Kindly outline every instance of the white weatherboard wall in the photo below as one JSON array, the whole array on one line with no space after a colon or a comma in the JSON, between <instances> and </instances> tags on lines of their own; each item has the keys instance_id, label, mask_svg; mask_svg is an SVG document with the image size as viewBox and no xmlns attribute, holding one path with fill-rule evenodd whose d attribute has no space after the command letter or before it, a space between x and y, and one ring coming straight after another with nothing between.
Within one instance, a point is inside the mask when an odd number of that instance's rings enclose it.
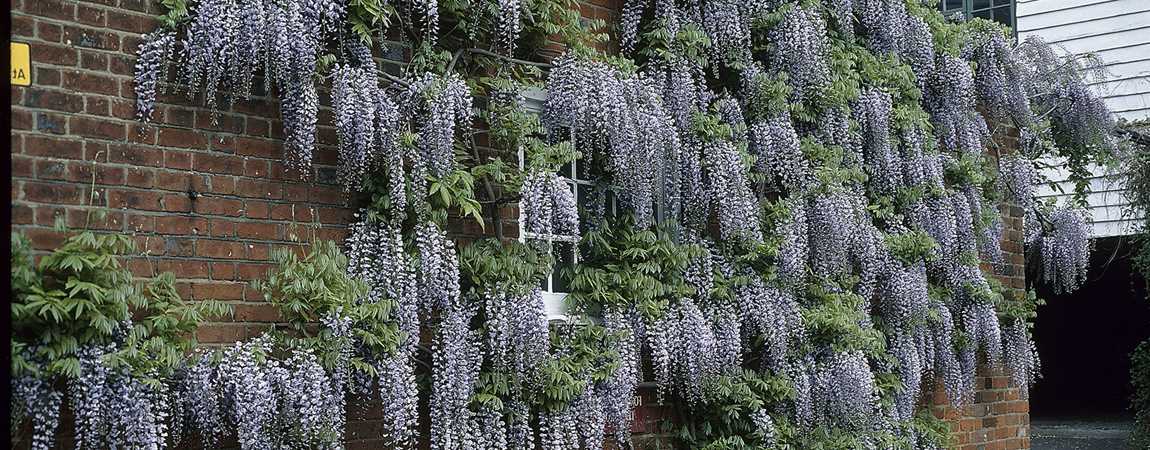
<instances>
[{"instance_id":1,"label":"white weatherboard wall","mask_svg":"<svg viewBox=\"0 0 1150 450\"><path fill-rule=\"evenodd\" d=\"M1034 35L1073 54L1094 53L1105 62L1108 73L1106 79L1092 80L1092 85L1104 99L1117 118L1132 120L1150 119L1150 0L1018 0L1016 6L1018 40ZM1097 167L1091 172L1097 175L1090 181L1092 192L1088 198L1093 224L1093 237L1101 237L1132 234L1135 221L1124 215L1128 204L1119 182L1102 168ZM1073 191L1065 170L1045 170L1046 177L1067 192ZM1046 187L1039 191L1044 196L1065 197L1057 189Z\"/></svg>"}]
</instances>

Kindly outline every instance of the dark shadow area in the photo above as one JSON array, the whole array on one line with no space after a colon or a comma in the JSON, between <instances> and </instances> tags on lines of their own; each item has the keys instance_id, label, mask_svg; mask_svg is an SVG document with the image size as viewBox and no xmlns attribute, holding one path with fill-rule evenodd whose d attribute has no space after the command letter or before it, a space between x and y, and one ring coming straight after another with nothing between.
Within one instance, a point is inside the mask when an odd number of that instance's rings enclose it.
<instances>
[{"instance_id":1,"label":"dark shadow area","mask_svg":"<svg viewBox=\"0 0 1150 450\"><path fill-rule=\"evenodd\" d=\"M1040 298L1046 299L1047 305L1040 307L1034 330L1034 337L1042 364L1042 377L1031 392L1030 411L1034 419L1065 418L1132 420L1133 416L1128 407L1132 389L1130 382L1130 354L1141 341L1150 337L1150 303L1146 299L1146 284L1133 274L1129 258L1131 248L1129 238L1096 239L1087 283L1070 295L1055 295L1048 287L1039 285L1036 290Z\"/></svg>"}]
</instances>

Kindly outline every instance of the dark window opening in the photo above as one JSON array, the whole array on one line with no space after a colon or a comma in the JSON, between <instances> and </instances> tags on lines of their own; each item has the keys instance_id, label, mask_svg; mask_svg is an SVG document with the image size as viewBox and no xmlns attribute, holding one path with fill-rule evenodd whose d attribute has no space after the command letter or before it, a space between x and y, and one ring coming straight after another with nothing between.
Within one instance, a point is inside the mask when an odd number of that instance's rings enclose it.
<instances>
[{"instance_id":1,"label":"dark window opening","mask_svg":"<svg viewBox=\"0 0 1150 450\"><path fill-rule=\"evenodd\" d=\"M1031 392L1030 410L1034 419L1071 419L1132 420L1133 416L1128 407L1132 389L1130 382L1130 354L1140 342L1150 337L1150 309L1145 282L1133 272L1130 261L1131 247L1129 237L1096 239L1087 282L1074 293L1067 295L1055 295L1040 283L1036 293L1047 302L1039 308L1034 330L1034 338L1042 364L1042 377Z\"/></svg>"}]
</instances>

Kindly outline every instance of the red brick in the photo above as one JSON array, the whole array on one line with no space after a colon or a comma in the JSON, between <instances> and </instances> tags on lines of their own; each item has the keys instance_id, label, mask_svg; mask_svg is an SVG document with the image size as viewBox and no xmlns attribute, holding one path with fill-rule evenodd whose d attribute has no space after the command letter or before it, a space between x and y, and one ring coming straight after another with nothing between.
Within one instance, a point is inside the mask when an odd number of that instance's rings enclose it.
<instances>
[{"instance_id":1,"label":"red brick","mask_svg":"<svg viewBox=\"0 0 1150 450\"><path fill-rule=\"evenodd\" d=\"M210 234L212 237L223 238L229 238L235 236L235 224L232 222L224 220L210 220Z\"/></svg>"},{"instance_id":2,"label":"red brick","mask_svg":"<svg viewBox=\"0 0 1150 450\"><path fill-rule=\"evenodd\" d=\"M13 155L11 158L12 177L33 177L33 159L17 155Z\"/></svg>"},{"instance_id":3,"label":"red brick","mask_svg":"<svg viewBox=\"0 0 1150 450\"><path fill-rule=\"evenodd\" d=\"M203 133L192 130L172 128L161 128L158 135L157 142L160 146L194 149L207 149L207 139Z\"/></svg>"},{"instance_id":4,"label":"red brick","mask_svg":"<svg viewBox=\"0 0 1150 450\"><path fill-rule=\"evenodd\" d=\"M269 216L269 204L266 202L252 201L248 200L245 205L245 213L246 217L256 219L267 219Z\"/></svg>"},{"instance_id":5,"label":"red brick","mask_svg":"<svg viewBox=\"0 0 1150 450\"><path fill-rule=\"evenodd\" d=\"M104 119L94 119L85 117L73 116L68 119L69 129L70 133L73 134L92 138L114 140L124 140L126 137L126 129L125 124L113 121L108 121Z\"/></svg>"},{"instance_id":6,"label":"red brick","mask_svg":"<svg viewBox=\"0 0 1150 450\"><path fill-rule=\"evenodd\" d=\"M53 86L60 86L62 77L59 70L52 68L39 67L41 68L34 68L35 72L35 76L33 80L34 85L42 87Z\"/></svg>"},{"instance_id":7,"label":"red brick","mask_svg":"<svg viewBox=\"0 0 1150 450\"><path fill-rule=\"evenodd\" d=\"M187 152L173 151L165 151L163 154L163 166L172 169L183 169L188 170L192 168L192 154Z\"/></svg>"},{"instance_id":8,"label":"red brick","mask_svg":"<svg viewBox=\"0 0 1150 450\"><path fill-rule=\"evenodd\" d=\"M139 33L144 33L152 31L156 26L156 19L150 16L124 13L112 10L107 13L107 26L114 29Z\"/></svg>"},{"instance_id":9,"label":"red brick","mask_svg":"<svg viewBox=\"0 0 1150 450\"><path fill-rule=\"evenodd\" d=\"M281 192L282 185L276 183L248 178L241 178L236 181L235 191L236 195L252 198L269 199L279 199L283 197Z\"/></svg>"},{"instance_id":10,"label":"red brick","mask_svg":"<svg viewBox=\"0 0 1150 450\"><path fill-rule=\"evenodd\" d=\"M77 22L89 25L103 27L106 23L106 15L105 10L81 4L77 6L75 13Z\"/></svg>"},{"instance_id":11,"label":"red brick","mask_svg":"<svg viewBox=\"0 0 1150 450\"><path fill-rule=\"evenodd\" d=\"M64 29L64 40L69 44L80 47L114 51L119 50L120 44L120 39L118 35L112 32L89 28L72 26L66 26Z\"/></svg>"},{"instance_id":12,"label":"red brick","mask_svg":"<svg viewBox=\"0 0 1150 450\"><path fill-rule=\"evenodd\" d=\"M90 162L74 162L68 164L67 175L68 181L86 183L93 183L104 185L120 185L125 183L125 169L117 167L110 167L106 165L95 164Z\"/></svg>"},{"instance_id":13,"label":"red brick","mask_svg":"<svg viewBox=\"0 0 1150 450\"><path fill-rule=\"evenodd\" d=\"M10 24L11 28L11 34L14 36L30 37L34 36L35 30L34 22L32 18L23 16L11 15L11 20Z\"/></svg>"},{"instance_id":14,"label":"red brick","mask_svg":"<svg viewBox=\"0 0 1150 450\"><path fill-rule=\"evenodd\" d=\"M101 76L90 73L74 71L63 71L62 87L84 93L97 93L109 95L119 95L119 82L114 78L105 76Z\"/></svg>"},{"instance_id":15,"label":"red brick","mask_svg":"<svg viewBox=\"0 0 1150 450\"><path fill-rule=\"evenodd\" d=\"M31 111L13 109L9 111L13 112L12 113L11 128L17 130L31 130L33 127L33 117Z\"/></svg>"},{"instance_id":16,"label":"red brick","mask_svg":"<svg viewBox=\"0 0 1150 450\"><path fill-rule=\"evenodd\" d=\"M210 240L200 239L196 245L196 256L202 257L222 259L243 259L245 256L244 244L230 241Z\"/></svg>"},{"instance_id":17,"label":"red brick","mask_svg":"<svg viewBox=\"0 0 1150 450\"><path fill-rule=\"evenodd\" d=\"M199 300L208 299L219 300L223 301L230 300L242 300L244 296L244 292L245 284L232 282L204 282L202 283L192 283L192 297ZM237 305L235 319L238 321L246 321L240 318L239 307L245 305Z\"/></svg>"},{"instance_id":18,"label":"red brick","mask_svg":"<svg viewBox=\"0 0 1150 450\"><path fill-rule=\"evenodd\" d=\"M235 275L237 279L245 281L250 281L258 279L265 279L267 276L269 271L273 266L269 264L251 263L237 263L235 269Z\"/></svg>"},{"instance_id":19,"label":"red brick","mask_svg":"<svg viewBox=\"0 0 1150 450\"><path fill-rule=\"evenodd\" d=\"M249 335L246 326L241 324L208 324L199 327L196 331L196 337L199 342L211 344L214 343L231 343L245 338Z\"/></svg>"},{"instance_id":20,"label":"red brick","mask_svg":"<svg viewBox=\"0 0 1150 450\"><path fill-rule=\"evenodd\" d=\"M85 196L83 190L75 185L67 184L52 184L33 182L25 182L23 185L23 198L28 201L43 203L66 204L79 204L83 203Z\"/></svg>"},{"instance_id":21,"label":"red brick","mask_svg":"<svg viewBox=\"0 0 1150 450\"><path fill-rule=\"evenodd\" d=\"M187 192L192 190L196 183L196 179L202 176L186 172L164 171L158 171L155 180L155 187L159 189L171 191Z\"/></svg>"},{"instance_id":22,"label":"red brick","mask_svg":"<svg viewBox=\"0 0 1150 450\"><path fill-rule=\"evenodd\" d=\"M26 205L11 205L11 223L14 224L29 225L33 223L33 216L34 212L32 208Z\"/></svg>"},{"instance_id":23,"label":"red brick","mask_svg":"<svg viewBox=\"0 0 1150 450\"><path fill-rule=\"evenodd\" d=\"M167 215L154 217L154 228L156 233L163 234L186 235L196 235L207 230L207 223L206 219L183 216L174 216Z\"/></svg>"},{"instance_id":24,"label":"red brick","mask_svg":"<svg viewBox=\"0 0 1150 450\"><path fill-rule=\"evenodd\" d=\"M142 188L150 188L154 187L155 174L151 169L134 167L127 170L125 185Z\"/></svg>"},{"instance_id":25,"label":"red brick","mask_svg":"<svg viewBox=\"0 0 1150 450\"><path fill-rule=\"evenodd\" d=\"M236 263L230 262L213 262L211 265L211 278L215 280L223 280L234 281L236 278Z\"/></svg>"},{"instance_id":26,"label":"red brick","mask_svg":"<svg viewBox=\"0 0 1150 450\"><path fill-rule=\"evenodd\" d=\"M26 3L25 12L33 15L50 18L64 20L72 20L75 16L75 2L71 1L51 0L34 0Z\"/></svg>"},{"instance_id":27,"label":"red brick","mask_svg":"<svg viewBox=\"0 0 1150 450\"><path fill-rule=\"evenodd\" d=\"M267 323L280 321L281 319L277 308L269 304L241 304L235 306L235 320L245 322L262 322Z\"/></svg>"},{"instance_id":28,"label":"red brick","mask_svg":"<svg viewBox=\"0 0 1150 450\"><path fill-rule=\"evenodd\" d=\"M242 201L233 199L204 197L195 202L194 211L199 214L228 216L239 217L244 213Z\"/></svg>"},{"instance_id":29,"label":"red brick","mask_svg":"<svg viewBox=\"0 0 1150 450\"><path fill-rule=\"evenodd\" d=\"M36 34L39 39L46 41L58 43L62 41L63 35L63 27L56 24L44 22L38 22L36 25Z\"/></svg>"},{"instance_id":30,"label":"red brick","mask_svg":"<svg viewBox=\"0 0 1150 450\"><path fill-rule=\"evenodd\" d=\"M78 51L74 48L67 46L44 43L34 43L31 47L31 60L34 67L39 64L43 64L61 66L76 66L79 60Z\"/></svg>"},{"instance_id":31,"label":"red brick","mask_svg":"<svg viewBox=\"0 0 1150 450\"><path fill-rule=\"evenodd\" d=\"M162 202L162 194L154 191L114 190L109 192L109 206L113 208L121 208L139 210L160 211L164 210Z\"/></svg>"},{"instance_id":32,"label":"red brick","mask_svg":"<svg viewBox=\"0 0 1150 450\"><path fill-rule=\"evenodd\" d=\"M227 174L238 175L243 173L243 161L240 157L203 154L196 153L193 157L193 168L198 171L219 174Z\"/></svg>"},{"instance_id":33,"label":"red brick","mask_svg":"<svg viewBox=\"0 0 1150 450\"><path fill-rule=\"evenodd\" d=\"M235 224L235 233L237 237L247 239L274 240L279 238L278 225L272 223L252 222L240 222Z\"/></svg>"},{"instance_id":34,"label":"red brick","mask_svg":"<svg viewBox=\"0 0 1150 450\"><path fill-rule=\"evenodd\" d=\"M184 213L191 212L192 208L192 201L187 194L169 194L163 196L163 210L167 212L177 212Z\"/></svg>"},{"instance_id":35,"label":"red brick","mask_svg":"<svg viewBox=\"0 0 1150 450\"><path fill-rule=\"evenodd\" d=\"M117 145L111 151L109 157L110 162L144 166L159 167L163 166L164 156L164 152L160 150L139 145Z\"/></svg>"},{"instance_id":36,"label":"red brick","mask_svg":"<svg viewBox=\"0 0 1150 450\"><path fill-rule=\"evenodd\" d=\"M195 117L195 128L199 129L215 131L221 131L236 134L242 134L244 131L244 118L240 116L217 113L213 113L208 111L201 110L196 112Z\"/></svg>"},{"instance_id":37,"label":"red brick","mask_svg":"<svg viewBox=\"0 0 1150 450\"><path fill-rule=\"evenodd\" d=\"M84 100L81 94L63 92L61 91L32 88L26 91L22 104L32 108L41 108L67 112L79 112L84 110Z\"/></svg>"},{"instance_id":38,"label":"red brick","mask_svg":"<svg viewBox=\"0 0 1150 450\"><path fill-rule=\"evenodd\" d=\"M59 139L34 135L29 135L25 137L24 148L24 153L28 155L70 159L84 159L83 143L79 141Z\"/></svg>"},{"instance_id":39,"label":"red brick","mask_svg":"<svg viewBox=\"0 0 1150 450\"><path fill-rule=\"evenodd\" d=\"M236 138L235 149L237 154L265 158L278 158L282 156L282 142L260 139L254 139L243 137Z\"/></svg>"}]
</instances>

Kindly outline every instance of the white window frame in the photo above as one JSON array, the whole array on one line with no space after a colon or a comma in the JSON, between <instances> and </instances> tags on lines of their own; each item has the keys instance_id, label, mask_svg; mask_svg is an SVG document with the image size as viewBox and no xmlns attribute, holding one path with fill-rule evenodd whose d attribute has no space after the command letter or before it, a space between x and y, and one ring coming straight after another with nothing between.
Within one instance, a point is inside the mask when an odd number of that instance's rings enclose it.
<instances>
[{"instance_id":1,"label":"white window frame","mask_svg":"<svg viewBox=\"0 0 1150 450\"><path fill-rule=\"evenodd\" d=\"M542 292L545 311L549 320L566 320L569 312L566 303L567 292L553 292L556 272L553 268L547 275ZM524 224L522 199L519 205L520 216L517 221L519 230L519 241L524 242L529 239L546 241L552 250L556 242L570 244L572 253L572 264L577 263L579 257L578 244L580 235L570 236L544 235L527 232ZM594 184L587 180L581 180L577 179L579 160L571 162L568 174L558 174L566 178L565 182L574 192L576 205L580 205L579 185L590 186ZM523 91L527 109L537 114L541 112L546 98L546 91L535 88L528 88ZM525 167L525 156L524 151L521 147L518 152L519 167L522 171Z\"/></svg>"}]
</instances>

